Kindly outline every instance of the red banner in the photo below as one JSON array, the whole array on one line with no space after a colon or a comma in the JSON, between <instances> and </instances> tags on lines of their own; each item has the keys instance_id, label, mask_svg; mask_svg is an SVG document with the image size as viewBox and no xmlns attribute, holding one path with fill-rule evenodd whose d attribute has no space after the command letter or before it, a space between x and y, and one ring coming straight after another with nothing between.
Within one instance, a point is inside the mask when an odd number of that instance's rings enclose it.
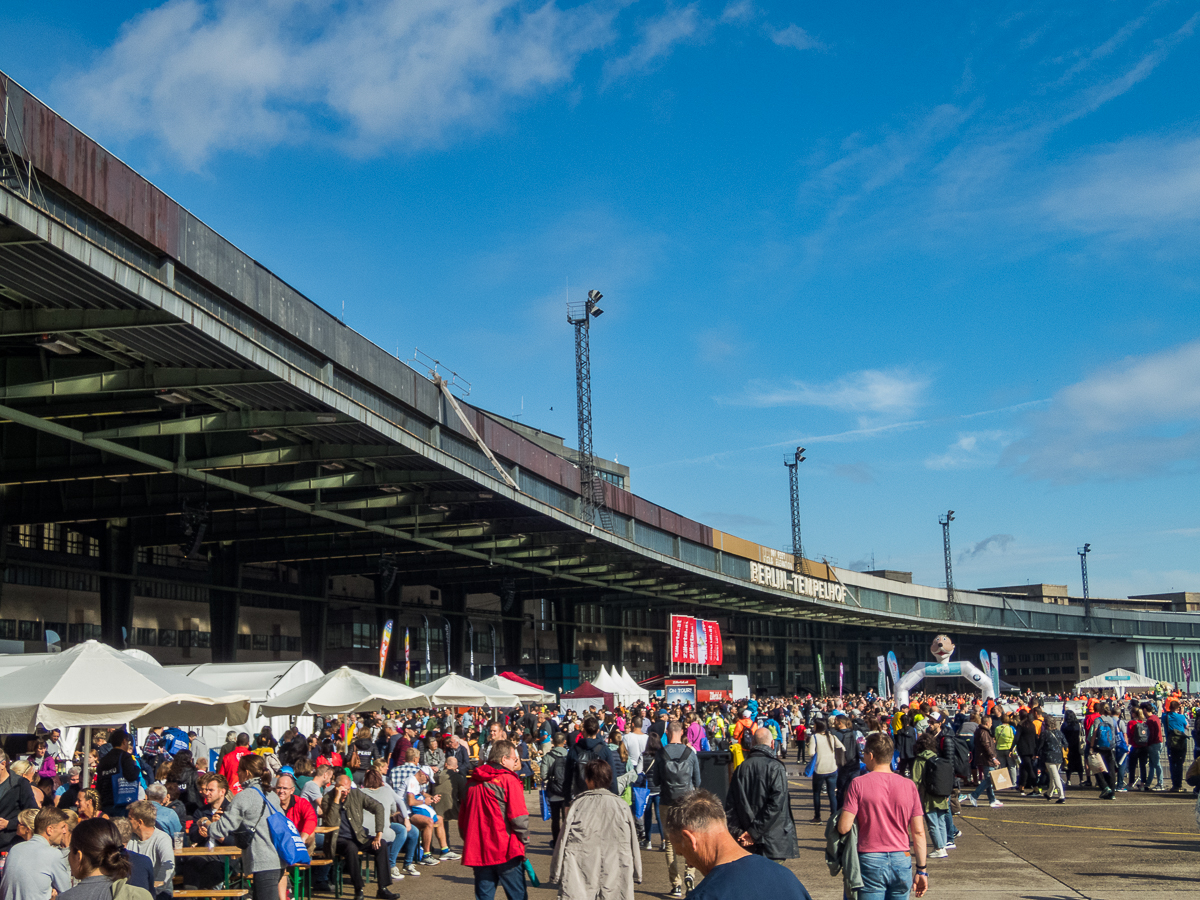
<instances>
[{"instance_id":1,"label":"red banner","mask_svg":"<svg viewBox=\"0 0 1200 900\"><path fill-rule=\"evenodd\" d=\"M694 617L671 615L671 630L672 640L671 661L676 663L696 664L697 660L696 621Z\"/></svg>"},{"instance_id":2,"label":"red banner","mask_svg":"<svg viewBox=\"0 0 1200 900\"><path fill-rule=\"evenodd\" d=\"M723 647L719 623L703 619L703 624L707 654L707 665L712 666L721 666L723 662Z\"/></svg>"},{"instance_id":3,"label":"red banner","mask_svg":"<svg viewBox=\"0 0 1200 900\"><path fill-rule=\"evenodd\" d=\"M723 662L723 650L719 625L715 622L687 616L671 615L671 662L675 663L720 666Z\"/></svg>"}]
</instances>

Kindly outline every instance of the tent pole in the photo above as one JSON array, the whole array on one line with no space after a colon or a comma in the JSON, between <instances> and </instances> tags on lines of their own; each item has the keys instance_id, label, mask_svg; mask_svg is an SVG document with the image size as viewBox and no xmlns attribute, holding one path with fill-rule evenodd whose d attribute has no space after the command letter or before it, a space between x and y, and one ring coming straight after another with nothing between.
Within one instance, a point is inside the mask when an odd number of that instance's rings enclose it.
<instances>
[{"instance_id":1,"label":"tent pole","mask_svg":"<svg viewBox=\"0 0 1200 900\"><path fill-rule=\"evenodd\" d=\"M82 770L80 782L81 790L86 790L89 786L89 777L90 749L92 741L92 727L89 725L84 727L84 740Z\"/></svg>"}]
</instances>

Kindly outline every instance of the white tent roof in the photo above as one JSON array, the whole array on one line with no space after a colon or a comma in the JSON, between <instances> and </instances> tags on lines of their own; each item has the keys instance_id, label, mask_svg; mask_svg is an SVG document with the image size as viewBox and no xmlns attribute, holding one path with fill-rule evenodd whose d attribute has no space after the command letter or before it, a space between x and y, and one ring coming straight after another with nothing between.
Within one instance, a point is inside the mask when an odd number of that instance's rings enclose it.
<instances>
[{"instance_id":1,"label":"white tent roof","mask_svg":"<svg viewBox=\"0 0 1200 900\"><path fill-rule=\"evenodd\" d=\"M47 728L127 723L137 726L174 725L185 723L245 722L249 713L250 701L246 695L214 690L210 685L141 661L93 640L0 677L0 732L33 733L38 722Z\"/></svg>"},{"instance_id":2,"label":"white tent roof","mask_svg":"<svg viewBox=\"0 0 1200 900\"><path fill-rule=\"evenodd\" d=\"M1153 679L1122 668L1116 668L1076 684L1076 689L1089 690L1114 690L1119 691L1152 689L1158 683Z\"/></svg>"},{"instance_id":3,"label":"white tent roof","mask_svg":"<svg viewBox=\"0 0 1200 900\"><path fill-rule=\"evenodd\" d=\"M413 708L428 706L428 701L423 694L400 683L374 676L346 667L342 667L313 681L280 694L259 707L259 714L267 716L300 715L333 715L341 713L373 711L384 709Z\"/></svg>"},{"instance_id":4,"label":"white tent roof","mask_svg":"<svg viewBox=\"0 0 1200 900\"><path fill-rule=\"evenodd\" d=\"M607 671L603 663L601 665L598 676L590 682L597 688L608 693L620 693L621 686L616 678Z\"/></svg>"},{"instance_id":5,"label":"white tent roof","mask_svg":"<svg viewBox=\"0 0 1200 900\"><path fill-rule=\"evenodd\" d=\"M554 693L545 691L504 677L500 675L494 675L480 682L483 685L516 696L520 701L537 702L553 702L556 696Z\"/></svg>"},{"instance_id":6,"label":"white tent roof","mask_svg":"<svg viewBox=\"0 0 1200 900\"><path fill-rule=\"evenodd\" d=\"M634 699L646 701L649 699L649 691L645 689L636 682L628 672L627 668L623 666L619 677L623 683L627 686L628 692Z\"/></svg>"},{"instance_id":7,"label":"white tent roof","mask_svg":"<svg viewBox=\"0 0 1200 900\"><path fill-rule=\"evenodd\" d=\"M251 700L261 703L293 688L319 679L324 673L317 665L307 660L246 663L207 663L196 665L179 665L163 667L165 671L182 673L216 687L248 694Z\"/></svg>"},{"instance_id":8,"label":"white tent roof","mask_svg":"<svg viewBox=\"0 0 1200 900\"><path fill-rule=\"evenodd\" d=\"M518 696L476 682L454 673L450 674L427 684L416 687L419 692L426 696L433 705L509 707L520 705Z\"/></svg>"}]
</instances>

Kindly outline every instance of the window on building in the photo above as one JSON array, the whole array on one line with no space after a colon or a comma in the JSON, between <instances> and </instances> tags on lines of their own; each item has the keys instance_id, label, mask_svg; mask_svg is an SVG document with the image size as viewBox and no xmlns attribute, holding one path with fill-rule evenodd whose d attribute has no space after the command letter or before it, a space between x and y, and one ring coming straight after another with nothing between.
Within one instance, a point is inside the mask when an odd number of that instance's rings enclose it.
<instances>
[{"instance_id":1,"label":"window on building","mask_svg":"<svg viewBox=\"0 0 1200 900\"><path fill-rule=\"evenodd\" d=\"M268 636L264 634L252 634L252 649L256 651L265 651L269 649L269 643Z\"/></svg>"},{"instance_id":2,"label":"window on building","mask_svg":"<svg viewBox=\"0 0 1200 900\"><path fill-rule=\"evenodd\" d=\"M16 640L16 630L17 628L15 619L0 619L0 639L12 640Z\"/></svg>"},{"instance_id":3,"label":"window on building","mask_svg":"<svg viewBox=\"0 0 1200 900\"><path fill-rule=\"evenodd\" d=\"M98 624L90 623L72 623L68 625L68 640L72 643L80 643L89 640L99 640L101 637L101 629Z\"/></svg>"},{"instance_id":4,"label":"window on building","mask_svg":"<svg viewBox=\"0 0 1200 900\"><path fill-rule=\"evenodd\" d=\"M51 641L50 631L57 636L58 641L62 641L67 639L67 628L66 623L60 622L50 622L48 621L44 623L44 628L46 632L46 641Z\"/></svg>"},{"instance_id":5,"label":"window on building","mask_svg":"<svg viewBox=\"0 0 1200 900\"><path fill-rule=\"evenodd\" d=\"M1062 666L1062 674L1067 675L1075 675L1075 666Z\"/></svg>"},{"instance_id":6,"label":"window on building","mask_svg":"<svg viewBox=\"0 0 1200 900\"><path fill-rule=\"evenodd\" d=\"M301 652L301 640L299 637L291 636L286 636L286 648L287 652Z\"/></svg>"},{"instance_id":7,"label":"window on building","mask_svg":"<svg viewBox=\"0 0 1200 900\"><path fill-rule=\"evenodd\" d=\"M196 631L188 629L184 630L179 630L177 639L179 647L185 647L190 648L196 646Z\"/></svg>"},{"instance_id":8,"label":"window on building","mask_svg":"<svg viewBox=\"0 0 1200 900\"><path fill-rule=\"evenodd\" d=\"M194 632L195 636L195 647L200 648L207 649L211 647L211 632L198 630Z\"/></svg>"},{"instance_id":9,"label":"window on building","mask_svg":"<svg viewBox=\"0 0 1200 900\"><path fill-rule=\"evenodd\" d=\"M40 641L44 639L43 625L40 621L26 620L18 620L17 639L24 641Z\"/></svg>"},{"instance_id":10,"label":"window on building","mask_svg":"<svg viewBox=\"0 0 1200 900\"><path fill-rule=\"evenodd\" d=\"M157 629L151 628L134 628L134 644L144 646L156 646L158 635Z\"/></svg>"},{"instance_id":11,"label":"window on building","mask_svg":"<svg viewBox=\"0 0 1200 900\"><path fill-rule=\"evenodd\" d=\"M251 634L239 633L236 639L236 645L238 650L251 650Z\"/></svg>"},{"instance_id":12,"label":"window on building","mask_svg":"<svg viewBox=\"0 0 1200 900\"><path fill-rule=\"evenodd\" d=\"M178 637L178 633L176 629L159 629L159 635L158 646L163 647L173 647L177 646Z\"/></svg>"},{"instance_id":13,"label":"window on building","mask_svg":"<svg viewBox=\"0 0 1200 900\"><path fill-rule=\"evenodd\" d=\"M1089 674L1090 670L1088 666L1081 666L1080 669L1081 674Z\"/></svg>"}]
</instances>

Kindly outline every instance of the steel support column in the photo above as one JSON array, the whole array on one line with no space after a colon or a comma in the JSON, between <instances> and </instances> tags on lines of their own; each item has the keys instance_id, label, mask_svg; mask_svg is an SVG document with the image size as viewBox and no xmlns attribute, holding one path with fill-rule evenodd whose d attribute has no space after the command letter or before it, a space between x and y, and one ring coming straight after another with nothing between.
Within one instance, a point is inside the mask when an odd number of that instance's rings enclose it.
<instances>
[{"instance_id":1,"label":"steel support column","mask_svg":"<svg viewBox=\"0 0 1200 900\"><path fill-rule=\"evenodd\" d=\"M327 624L328 620L328 604L325 600L301 599L299 614L301 634L301 646L303 658L307 659L324 669ZM328 597L328 578L325 565L321 563L308 563L300 567L299 580L303 593L310 597Z\"/></svg>"},{"instance_id":2,"label":"steel support column","mask_svg":"<svg viewBox=\"0 0 1200 900\"><path fill-rule=\"evenodd\" d=\"M218 663L237 662L237 643L240 609L241 567L237 543L216 546L211 558L210 567L211 586L209 592L211 647L212 661Z\"/></svg>"},{"instance_id":3,"label":"steel support column","mask_svg":"<svg viewBox=\"0 0 1200 900\"><path fill-rule=\"evenodd\" d=\"M123 649L131 643L132 618L135 581L125 578L101 578L99 582L101 630L102 640L114 648ZM125 520L108 521L100 540L101 565L104 571L127 576L136 575L136 549L132 529Z\"/></svg>"},{"instance_id":4,"label":"steel support column","mask_svg":"<svg viewBox=\"0 0 1200 900\"><path fill-rule=\"evenodd\" d=\"M467 628L467 594L465 588L460 585L451 584L442 587L440 592L443 606L447 614L446 618L450 628L450 639L447 658L447 671L466 676L466 665L465 643Z\"/></svg>"},{"instance_id":5,"label":"steel support column","mask_svg":"<svg viewBox=\"0 0 1200 900\"><path fill-rule=\"evenodd\" d=\"M554 615L557 622L555 627L558 647L560 664L576 664L577 660L576 646L577 642L577 628L575 622L575 601L566 597L560 597L553 600Z\"/></svg>"}]
</instances>

